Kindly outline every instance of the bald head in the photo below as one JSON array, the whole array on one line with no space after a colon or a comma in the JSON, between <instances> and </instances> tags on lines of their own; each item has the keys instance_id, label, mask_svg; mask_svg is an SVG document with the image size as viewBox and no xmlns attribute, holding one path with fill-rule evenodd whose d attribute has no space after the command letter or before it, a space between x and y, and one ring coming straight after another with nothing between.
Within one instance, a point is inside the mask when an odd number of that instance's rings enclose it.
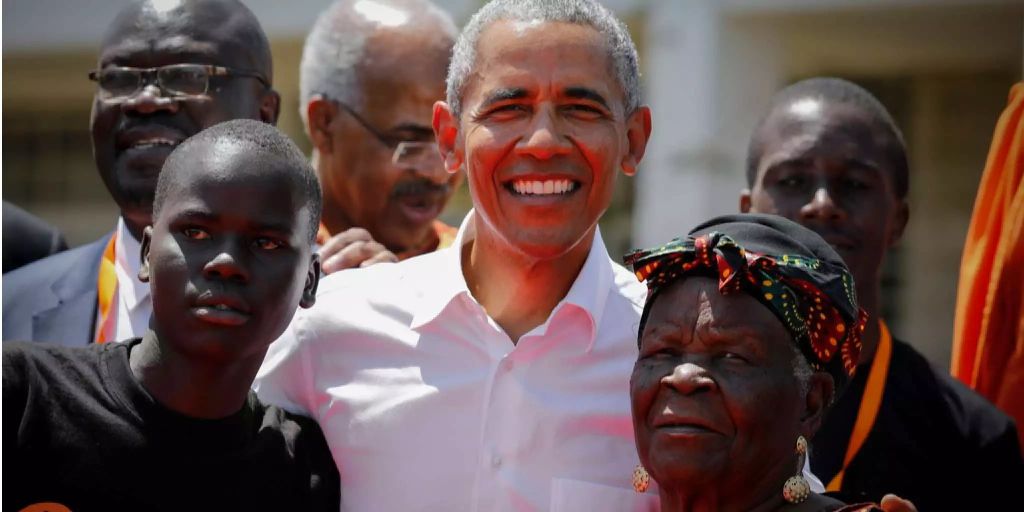
<instances>
[{"instance_id":1,"label":"bald head","mask_svg":"<svg viewBox=\"0 0 1024 512\"><path fill-rule=\"evenodd\" d=\"M166 160L157 184L154 205L154 218L158 218L165 201L179 191L191 187L202 178L225 183L237 180L255 180L274 173L283 173L292 185L291 190L295 204L307 206L309 240L313 241L318 226L322 200L320 187L314 171L306 158L293 141L273 126L256 120L240 119L218 124L191 137L178 146Z\"/></svg>"},{"instance_id":2,"label":"bald head","mask_svg":"<svg viewBox=\"0 0 1024 512\"><path fill-rule=\"evenodd\" d=\"M269 43L255 15L239 0L145 0L132 3L120 11L104 36L100 58L101 64L117 59L111 52L129 52L150 49L154 51L182 44L186 39L189 46L183 50L193 52L198 61L205 60L209 63L238 68L259 73L272 84L272 61Z\"/></svg>"},{"instance_id":3,"label":"bald head","mask_svg":"<svg viewBox=\"0 0 1024 512\"><path fill-rule=\"evenodd\" d=\"M300 71L300 114L306 119L306 107L311 99L318 96L344 103L359 110L365 102L366 74L386 72L389 67L421 67L420 74L437 74L437 70L431 69L440 65L442 79L447 67L447 60L458 31L450 16L428 0L337 0L321 14L306 40Z\"/></svg>"},{"instance_id":4,"label":"bald head","mask_svg":"<svg viewBox=\"0 0 1024 512\"><path fill-rule=\"evenodd\" d=\"M883 155L885 168L890 171L896 195L901 199L907 195L909 184L909 169L903 136L885 107L870 93L854 83L836 78L820 77L801 81L784 88L773 97L767 111L755 128L748 147L747 166L748 186L753 187L764 152L765 141L770 138L777 139L797 136L805 132L808 123L819 123L827 129L838 132L864 132L855 138L864 145L864 151L876 151Z\"/></svg>"}]
</instances>

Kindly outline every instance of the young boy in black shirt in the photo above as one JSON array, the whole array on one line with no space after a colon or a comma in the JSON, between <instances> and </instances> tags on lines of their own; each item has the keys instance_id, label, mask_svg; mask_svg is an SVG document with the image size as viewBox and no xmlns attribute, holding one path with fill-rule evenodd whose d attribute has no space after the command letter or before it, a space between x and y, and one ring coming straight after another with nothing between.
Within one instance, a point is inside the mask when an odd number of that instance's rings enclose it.
<instances>
[{"instance_id":1,"label":"young boy in black shirt","mask_svg":"<svg viewBox=\"0 0 1024 512\"><path fill-rule=\"evenodd\" d=\"M175 510L339 510L339 477L322 433L314 421L261 404L249 388L270 343L282 333L298 306L313 305L320 266L311 246L319 221L321 194L314 172L296 146L272 126L250 119L217 124L182 143L167 159L157 185L153 225L143 233L141 279L150 283L154 311L149 330L141 339L76 348L16 343L3 344L3 511L46 502L51 504L34 510Z\"/></svg>"}]
</instances>

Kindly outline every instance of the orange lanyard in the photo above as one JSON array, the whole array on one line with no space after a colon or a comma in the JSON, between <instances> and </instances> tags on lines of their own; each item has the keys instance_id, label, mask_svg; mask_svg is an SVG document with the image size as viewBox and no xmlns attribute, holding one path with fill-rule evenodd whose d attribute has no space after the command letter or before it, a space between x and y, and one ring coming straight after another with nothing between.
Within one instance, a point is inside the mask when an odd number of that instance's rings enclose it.
<instances>
[{"instance_id":1,"label":"orange lanyard","mask_svg":"<svg viewBox=\"0 0 1024 512\"><path fill-rule=\"evenodd\" d=\"M115 233L109 241L105 249L100 263L97 282L99 321L95 338L95 343L104 343L112 340L116 334L115 329L116 322L114 317L111 313L117 288L117 279L115 263L115 248L117 233Z\"/></svg>"},{"instance_id":2,"label":"orange lanyard","mask_svg":"<svg viewBox=\"0 0 1024 512\"><path fill-rule=\"evenodd\" d=\"M892 339L887 326L883 321L879 321L880 331L880 338L867 379L865 391L860 404L857 416L841 469L829 483L826 488L830 493L841 490L844 475L847 468L862 446L872 429L877 417L884 391L891 358L892 346Z\"/></svg>"}]
</instances>

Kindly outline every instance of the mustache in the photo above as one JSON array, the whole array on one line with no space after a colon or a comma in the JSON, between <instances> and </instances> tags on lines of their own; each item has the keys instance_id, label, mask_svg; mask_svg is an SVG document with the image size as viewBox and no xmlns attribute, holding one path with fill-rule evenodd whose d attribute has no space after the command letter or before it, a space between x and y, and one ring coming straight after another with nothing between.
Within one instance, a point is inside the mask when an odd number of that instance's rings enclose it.
<instances>
[{"instance_id":1,"label":"mustache","mask_svg":"<svg viewBox=\"0 0 1024 512\"><path fill-rule=\"evenodd\" d=\"M418 196L434 194L442 195L447 193L452 189L449 183L438 184L428 180L422 179L423 180L408 181L400 183L393 189L392 196L396 197L409 196Z\"/></svg>"}]
</instances>

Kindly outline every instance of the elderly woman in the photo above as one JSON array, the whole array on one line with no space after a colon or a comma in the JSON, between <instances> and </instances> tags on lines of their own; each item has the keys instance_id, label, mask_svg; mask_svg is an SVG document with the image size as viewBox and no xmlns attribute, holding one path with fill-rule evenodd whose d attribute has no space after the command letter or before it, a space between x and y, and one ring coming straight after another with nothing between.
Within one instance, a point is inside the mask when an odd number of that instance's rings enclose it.
<instances>
[{"instance_id":1,"label":"elderly woman","mask_svg":"<svg viewBox=\"0 0 1024 512\"><path fill-rule=\"evenodd\" d=\"M650 477L658 483L662 511L791 511L876 510L870 505L849 506L811 491L801 472L811 439L831 402L846 384L857 362L865 316L857 306L852 278L838 255L815 233L781 217L758 215L732 215L711 220L692 231L689 236L653 250L638 251L626 257L640 279L646 280L650 291L640 325L639 354L631 379L631 394L636 441L642 466L634 476L639 491Z\"/></svg>"}]
</instances>

